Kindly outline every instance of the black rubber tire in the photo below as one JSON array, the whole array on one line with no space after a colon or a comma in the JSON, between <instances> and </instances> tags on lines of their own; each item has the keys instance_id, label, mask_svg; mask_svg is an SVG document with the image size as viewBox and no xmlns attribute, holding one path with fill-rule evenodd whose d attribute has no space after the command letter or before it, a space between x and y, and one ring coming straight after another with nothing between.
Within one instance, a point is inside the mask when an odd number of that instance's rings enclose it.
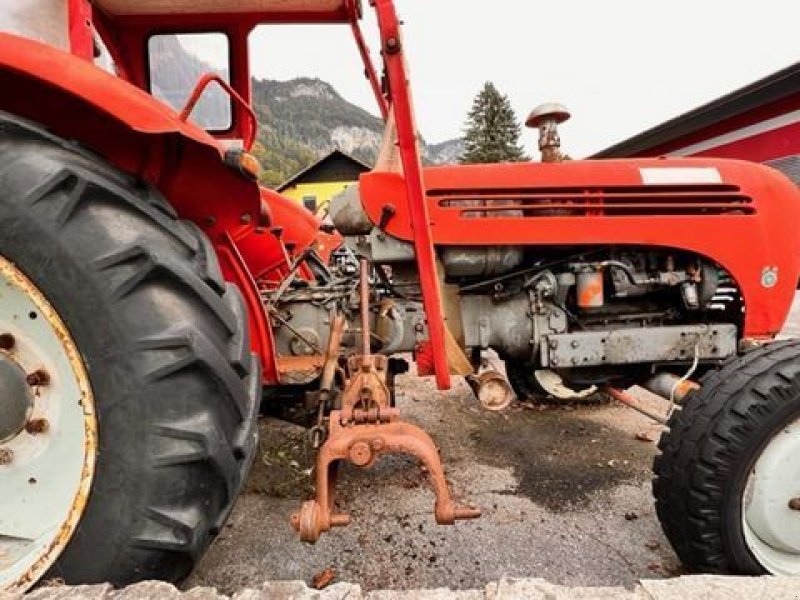
<instances>
[{"instance_id":1,"label":"black rubber tire","mask_svg":"<svg viewBox=\"0 0 800 600\"><path fill-rule=\"evenodd\" d=\"M683 409L673 415L658 444L661 454L655 458L653 488L657 513L665 533L682 562L691 570L703 572L757 575L768 572L750 551L745 539L741 517L743 492L753 465L771 438L786 425L800 417L800 340L773 342L728 362L701 378L701 388L686 399Z\"/></svg>"},{"instance_id":2,"label":"black rubber tire","mask_svg":"<svg viewBox=\"0 0 800 600\"><path fill-rule=\"evenodd\" d=\"M239 493L256 450L258 406L261 388L259 361L250 351L245 307L238 288L223 281L211 241L194 225L180 221L157 191L108 166L103 160L8 114L0 112L0 254L15 263L37 285L64 320L86 363L98 411L99 445L95 475L88 505L70 542L45 578L60 577L68 583L110 582L118 586L149 578L177 582L185 578L223 525Z\"/></svg>"}]
</instances>

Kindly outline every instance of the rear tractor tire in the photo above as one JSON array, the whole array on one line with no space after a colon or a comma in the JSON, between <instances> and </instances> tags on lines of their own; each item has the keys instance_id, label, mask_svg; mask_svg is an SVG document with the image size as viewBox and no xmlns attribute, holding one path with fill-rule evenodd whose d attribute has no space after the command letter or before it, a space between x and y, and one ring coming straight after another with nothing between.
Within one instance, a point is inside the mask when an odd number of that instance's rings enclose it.
<instances>
[{"instance_id":1,"label":"rear tractor tire","mask_svg":"<svg viewBox=\"0 0 800 600\"><path fill-rule=\"evenodd\" d=\"M714 573L800 575L800 340L773 342L730 361L701 378L701 388L686 399L683 409L673 415L659 443L660 454L654 464L655 479L653 487L658 517L679 558L692 570Z\"/></svg>"},{"instance_id":2,"label":"rear tractor tire","mask_svg":"<svg viewBox=\"0 0 800 600\"><path fill-rule=\"evenodd\" d=\"M154 190L113 169L97 157L5 113L0 113L0 486L0 591L25 591L38 581L57 577L71 584L105 582L120 586L148 578L177 582L186 577L222 526L238 494L255 452L260 378L258 362L249 349L245 308L238 288L223 281L212 245L196 226L178 220L168 204Z\"/></svg>"}]
</instances>

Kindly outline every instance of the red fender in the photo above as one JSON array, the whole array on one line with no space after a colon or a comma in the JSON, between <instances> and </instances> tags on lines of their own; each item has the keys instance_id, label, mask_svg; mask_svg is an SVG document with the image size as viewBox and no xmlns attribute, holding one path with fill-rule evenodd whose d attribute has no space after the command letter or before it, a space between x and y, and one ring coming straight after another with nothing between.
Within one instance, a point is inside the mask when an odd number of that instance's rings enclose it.
<instances>
[{"instance_id":1,"label":"red fender","mask_svg":"<svg viewBox=\"0 0 800 600\"><path fill-rule=\"evenodd\" d=\"M0 109L41 124L60 137L78 141L117 167L156 186L172 204L181 217L197 223L209 236L217 249L224 276L241 287L248 306L252 347L262 358L265 382L278 382L271 331L255 281L285 266L283 250L269 231L274 226L282 226L284 240L293 240L296 253L314 242L319 223L302 208L259 186L222 162L225 148L206 132L190 122L182 122L175 111L142 90L84 60L44 44L14 35L0 33Z\"/></svg>"}]
</instances>

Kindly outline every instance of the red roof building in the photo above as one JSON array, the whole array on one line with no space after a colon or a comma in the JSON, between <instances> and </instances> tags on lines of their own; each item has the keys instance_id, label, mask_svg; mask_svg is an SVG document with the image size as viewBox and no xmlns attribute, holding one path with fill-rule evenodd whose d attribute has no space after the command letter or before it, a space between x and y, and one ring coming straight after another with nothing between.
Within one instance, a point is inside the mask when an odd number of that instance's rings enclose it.
<instances>
[{"instance_id":1,"label":"red roof building","mask_svg":"<svg viewBox=\"0 0 800 600\"><path fill-rule=\"evenodd\" d=\"M782 70L595 154L592 158L610 158L656 156L701 156L744 159L768 164L781 170L800 185L800 61Z\"/></svg>"}]
</instances>

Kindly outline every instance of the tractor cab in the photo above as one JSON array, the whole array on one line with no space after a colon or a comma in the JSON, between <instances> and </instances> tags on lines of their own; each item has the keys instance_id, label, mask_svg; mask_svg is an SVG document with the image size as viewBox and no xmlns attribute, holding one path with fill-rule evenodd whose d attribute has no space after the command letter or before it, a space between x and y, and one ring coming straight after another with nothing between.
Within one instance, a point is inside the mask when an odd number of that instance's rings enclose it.
<instances>
[{"instance_id":1,"label":"tractor cab","mask_svg":"<svg viewBox=\"0 0 800 600\"><path fill-rule=\"evenodd\" d=\"M91 24L85 24L97 34L86 31L75 39L74 50L88 59L100 53L108 55L117 74L168 104L179 113L184 114L219 139L245 141L251 138L256 123L251 108L250 37L257 26L280 24L333 24L350 26L358 33L361 14L360 3L353 0L246 0L234 3L222 0L200 2L160 0L141 2L122 0L97 0L93 5ZM375 74L371 65L366 72Z\"/></svg>"}]
</instances>

